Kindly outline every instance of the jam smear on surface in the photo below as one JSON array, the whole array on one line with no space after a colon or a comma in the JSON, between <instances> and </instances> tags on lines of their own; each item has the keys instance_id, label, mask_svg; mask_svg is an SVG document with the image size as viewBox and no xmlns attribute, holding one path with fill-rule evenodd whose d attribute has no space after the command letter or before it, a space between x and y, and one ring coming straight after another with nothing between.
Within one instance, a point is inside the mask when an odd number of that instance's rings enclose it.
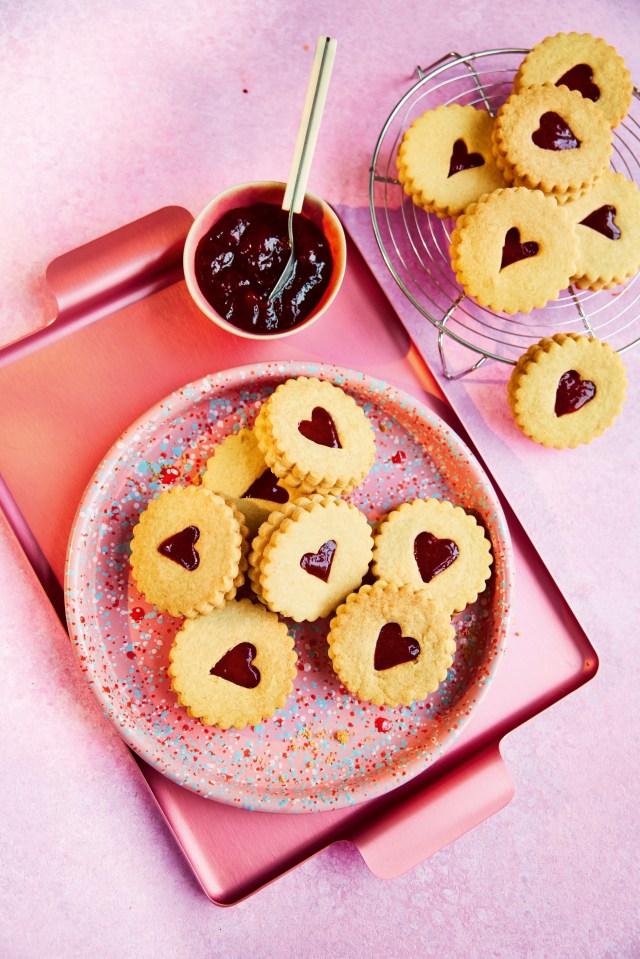
<instances>
[{"instance_id":1,"label":"jam smear on surface","mask_svg":"<svg viewBox=\"0 0 640 959\"><path fill-rule=\"evenodd\" d=\"M204 296L217 312L231 324L243 330L261 335L279 333L302 323L319 304L329 284L333 268L333 262L329 242L319 227L303 214L295 214L293 218L295 265L293 275L281 293L270 304L268 299L289 258L288 213L275 204L258 203L253 206L231 210L200 240L195 253L195 271L198 284Z\"/></svg>"},{"instance_id":2,"label":"jam smear on surface","mask_svg":"<svg viewBox=\"0 0 640 959\"><path fill-rule=\"evenodd\" d=\"M564 373L560 379L557 387L555 405L555 413L558 417L578 411L596 395L596 387L592 381L582 379L577 371L569 370Z\"/></svg>"},{"instance_id":3,"label":"jam smear on surface","mask_svg":"<svg viewBox=\"0 0 640 959\"><path fill-rule=\"evenodd\" d=\"M303 420L298 423L298 431L307 439L319 445L325 446L329 448L342 448L335 424L330 414L322 407L315 407L312 412L311 420Z\"/></svg>"},{"instance_id":4,"label":"jam smear on surface","mask_svg":"<svg viewBox=\"0 0 640 959\"><path fill-rule=\"evenodd\" d=\"M459 554L459 548L455 542L447 538L439 539L429 532L425 531L418 534L414 542L414 554L423 583L428 583L437 575L450 566L457 558Z\"/></svg>"},{"instance_id":5,"label":"jam smear on surface","mask_svg":"<svg viewBox=\"0 0 640 959\"><path fill-rule=\"evenodd\" d=\"M541 149L553 151L561 151L579 148L581 141L576 137L566 121L554 111L544 112L540 118L540 126L531 136L533 143Z\"/></svg>"},{"instance_id":6,"label":"jam smear on surface","mask_svg":"<svg viewBox=\"0 0 640 959\"><path fill-rule=\"evenodd\" d=\"M337 546L335 540L329 540L322 545L317 553L305 553L300 560L300 566L306 572L317 577L326 583L329 578L332 564Z\"/></svg>"},{"instance_id":7,"label":"jam smear on surface","mask_svg":"<svg viewBox=\"0 0 640 959\"><path fill-rule=\"evenodd\" d=\"M243 498L255 498L269 500L281 504L287 503L289 499L288 491L277 484L278 479L268 467L249 487L242 495Z\"/></svg>"},{"instance_id":8,"label":"jam smear on surface","mask_svg":"<svg viewBox=\"0 0 640 959\"><path fill-rule=\"evenodd\" d=\"M580 223L612 240L618 240L621 235L621 231L615 222L615 217L617 212L616 208L610 205L604 205L588 214Z\"/></svg>"},{"instance_id":9,"label":"jam smear on surface","mask_svg":"<svg viewBox=\"0 0 640 959\"><path fill-rule=\"evenodd\" d=\"M449 178L457 173L484 165L485 161L480 153L474 152L470 153L463 139L458 139L454 142L453 146L448 175Z\"/></svg>"},{"instance_id":10,"label":"jam smear on surface","mask_svg":"<svg viewBox=\"0 0 640 959\"><path fill-rule=\"evenodd\" d=\"M516 262L536 255L539 249L538 243L534 241L521 242L518 227L512 227L507 232L505 236L505 241L503 246L500 270Z\"/></svg>"},{"instance_id":11,"label":"jam smear on surface","mask_svg":"<svg viewBox=\"0 0 640 959\"><path fill-rule=\"evenodd\" d=\"M392 622L384 625L380 631L376 643L374 655L374 670L379 671L389 669L401 664L415 660L420 653L420 645L414 638L403 636L399 623Z\"/></svg>"},{"instance_id":12,"label":"jam smear on surface","mask_svg":"<svg viewBox=\"0 0 640 959\"><path fill-rule=\"evenodd\" d=\"M593 81L593 72L591 67L585 63L580 63L571 68L556 81L555 86L565 85L572 90L577 90L585 98L596 102L600 99L601 92L599 88Z\"/></svg>"},{"instance_id":13,"label":"jam smear on surface","mask_svg":"<svg viewBox=\"0 0 640 959\"><path fill-rule=\"evenodd\" d=\"M200 559L199 555L194 546L200 536L200 531L197 526L191 525L164 540L158 547L158 553L172 560L189 572L198 568Z\"/></svg>"},{"instance_id":14,"label":"jam smear on surface","mask_svg":"<svg viewBox=\"0 0 640 959\"><path fill-rule=\"evenodd\" d=\"M256 655L256 649L253 644L246 642L241 642L227 651L210 671L210 675L214 675L248 689L252 689L258 686L261 678L259 670L251 663Z\"/></svg>"}]
</instances>

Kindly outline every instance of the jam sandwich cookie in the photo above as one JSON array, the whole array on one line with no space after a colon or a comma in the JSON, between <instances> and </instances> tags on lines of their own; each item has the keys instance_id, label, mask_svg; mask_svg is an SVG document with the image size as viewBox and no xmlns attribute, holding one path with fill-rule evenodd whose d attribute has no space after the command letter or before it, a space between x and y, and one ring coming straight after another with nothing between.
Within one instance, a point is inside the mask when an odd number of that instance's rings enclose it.
<instances>
[{"instance_id":1,"label":"jam sandwich cookie","mask_svg":"<svg viewBox=\"0 0 640 959\"><path fill-rule=\"evenodd\" d=\"M381 582L366 586L348 596L331 621L328 637L329 653L334 670L346 688L360 698L378 705L408 706L434 692L446 677L455 653L455 630L445 610L431 598L427 590L406 585L396 586Z\"/></svg>"},{"instance_id":2,"label":"jam sandwich cookie","mask_svg":"<svg viewBox=\"0 0 640 959\"><path fill-rule=\"evenodd\" d=\"M622 408L626 389L626 373L622 359L608 344L597 339L570 333L560 333L531 346L518 362L509 380L507 396L517 426L535 442L558 449L586 444L601 434L612 424Z\"/></svg>"},{"instance_id":3,"label":"jam sandwich cookie","mask_svg":"<svg viewBox=\"0 0 640 959\"><path fill-rule=\"evenodd\" d=\"M301 505L295 503L280 520L274 519L270 535L258 536L252 552L252 582L258 581L259 596L269 608L298 622L315 620L330 614L347 595L361 585L370 563L373 543L371 531L365 515L353 505L334 497L315 497Z\"/></svg>"},{"instance_id":4,"label":"jam sandwich cookie","mask_svg":"<svg viewBox=\"0 0 640 959\"><path fill-rule=\"evenodd\" d=\"M565 209L539 191L521 187L501 189L483 197L459 218L451 237L451 262L458 281L468 295L472 297L482 306L507 313L528 312L557 298L560 291L568 286L576 270L578 259L578 242L574 225Z\"/></svg>"},{"instance_id":5,"label":"jam sandwich cookie","mask_svg":"<svg viewBox=\"0 0 640 959\"><path fill-rule=\"evenodd\" d=\"M404 503L383 517L374 539L373 572L379 580L398 585L406 584L422 588L450 614L462 610L482 592L489 577L492 560L490 544L483 529L471 515L448 501L431 498Z\"/></svg>"},{"instance_id":6,"label":"jam sandwich cookie","mask_svg":"<svg viewBox=\"0 0 640 959\"><path fill-rule=\"evenodd\" d=\"M605 117L590 100L583 98L579 91L544 83L521 88L521 92L511 95L499 109L493 128L493 148L497 164L503 172L505 179L516 186L524 186L554 195L560 203L573 198L592 186L607 167L612 150L612 133Z\"/></svg>"},{"instance_id":7,"label":"jam sandwich cookie","mask_svg":"<svg viewBox=\"0 0 640 959\"><path fill-rule=\"evenodd\" d=\"M282 479L277 477L267 465L254 432L248 429L241 429L236 433L230 434L215 448L212 456L208 459L202 479L203 485L214 492L231 498L235 506L243 515L250 532L253 536L270 513L290 500L290 492Z\"/></svg>"},{"instance_id":8,"label":"jam sandwich cookie","mask_svg":"<svg viewBox=\"0 0 640 959\"><path fill-rule=\"evenodd\" d=\"M256 536L252 540L248 560L248 576L251 582L253 591L257 598L264 602L260 583L260 568L263 557L264 549L275 529L280 525L283 520L291 515L296 507L304 508L313 502L321 502L326 498L321 494L311 494L307 496L301 496L294 502L290 502L271 512L268 517L261 525Z\"/></svg>"},{"instance_id":9,"label":"jam sandwich cookie","mask_svg":"<svg viewBox=\"0 0 640 959\"><path fill-rule=\"evenodd\" d=\"M283 706L292 689L296 670L296 657L293 640L284 624L272 613L247 599L230 602L220 609L187 621L177 635L170 651L168 672L173 690L190 715L206 725L216 725L223 729L244 727L258 724Z\"/></svg>"},{"instance_id":10,"label":"jam sandwich cookie","mask_svg":"<svg viewBox=\"0 0 640 959\"><path fill-rule=\"evenodd\" d=\"M255 434L267 464L277 476L283 479L287 487L296 489L300 492L345 493L358 485L370 470L375 458L375 440L373 430L364 412L354 399L332 383L311 377L298 377L281 383L261 407L255 422Z\"/></svg>"},{"instance_id":11,"label":"jam sandwich cookie","mask_svg":"<svg viewBox=\"0 0 640 959\"><path fill-rule=\"evenodd\" d=\"M602 39L587 33L583 34L573 32L557 34L546 38L534 47L522 62L514 80L514 88L517 93L526 86L548 82L558 86L563 85L578 92L585 98L590 100L605 117L610 127L615 127L627 113L632 102L633 85L630 73L616 50Z\"/></svg>"},{"instance_id":12,"label":"jam sandwich cookie","mask_svg":"<svg viewBox=\"0 0 640 959\"><path fill-rule=\"evenodd\" d=\"M398 177L405 191L417 205L441 218L458 216L473 201L483 194L505 185L504 179L496 164L492 151L493 119L487 111L468 106L454 104L441 106L426 112L415 120L403 136L397 156Z\"/></svg>"},{"instance_id":13,"label":"jam sandwich cookie","mask_svg":"<svg viewBox=\"0 0 640 959\"><path fill-rule=\"evenodd\" d=\"M201 486L171 488L151 501L134 529L131 545L131 572L138 588L148 601L172 615L190 617L209 612L235 596L237 587L242 584L247 566L247 531L242 515L230 502Z\"/></svg>"},{"instance_id":14,"label":"jam sandwich cookie","mask_svg":"<svg viewBox=\"0 0 640 959\"><path fill-rule=\"evenodd\" d=\"M629 180L621 173L606 170L593 188L565 206L574 223L579 240L579 255L575 274L571 282L579 288L595 290L610 289L630 278L640 269L640 192L635 183Z\"/></svg>"}]
</instances>

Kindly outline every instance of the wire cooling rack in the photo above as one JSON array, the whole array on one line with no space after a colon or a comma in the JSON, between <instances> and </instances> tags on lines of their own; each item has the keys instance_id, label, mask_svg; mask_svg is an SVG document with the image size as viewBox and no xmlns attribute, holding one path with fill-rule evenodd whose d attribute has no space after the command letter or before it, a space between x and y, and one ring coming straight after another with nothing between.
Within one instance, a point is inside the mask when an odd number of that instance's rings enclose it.
<instances>
[{"instance_id":1,"label":"wire cooling rack","mask_svg":"<svg viewBox=\"0 0 640 959\"><path fill-rule=\"evenodd\" d=\"M398 146L405 131L420 114L441 104L475 105L494 114L512 90L514 75L528 49L504 48L462 55L452 52L427 68L417 69L418 79L393 109L379 136L371 163L369 191L371 216L376 239L391 274L414 306L438 329L440 353L445 377L462 376L488 359L514 364L532 343L559 332L578 332L604 339L620 353L640 342L640 274L611 291L580 291L570 286L557 300L531 313L509 316L486 309L465 295L451 268L449 255L450 235L455 224L422 210L405 194L397 178L396 161ZM635 88L630 113L614 131L611 168L640 184L640 92ZM472 366L454 375L448 371L444 346L445 334L481 355Z\"/></svg>"}]
</instances>

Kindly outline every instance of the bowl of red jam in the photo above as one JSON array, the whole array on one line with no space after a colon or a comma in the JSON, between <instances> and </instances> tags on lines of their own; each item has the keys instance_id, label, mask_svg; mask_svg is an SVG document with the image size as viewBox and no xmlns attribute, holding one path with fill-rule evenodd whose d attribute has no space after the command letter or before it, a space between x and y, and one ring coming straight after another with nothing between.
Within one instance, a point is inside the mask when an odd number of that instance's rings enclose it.
<instances>
[{"instance_id":1,"label":"bowl of red jam","mask_svg":"<svg viewBox=\"0 0 640 959\"><path fill-rule=\"evenodd\" d=\"M293 217L295 267L292 277L278 296L269 298L289 258L288 213L281 208L285 184L271 181L241 184L222 193L212 200L196 218L187 236L184 251L184 270L187 286L195 303L204 314L228 332L254 339L271 339L287 336L306 328L328 308L340 288L346 265L346 240L340 221L330 205L307 192L301 212Z\"/></svg>"}]
</instances>

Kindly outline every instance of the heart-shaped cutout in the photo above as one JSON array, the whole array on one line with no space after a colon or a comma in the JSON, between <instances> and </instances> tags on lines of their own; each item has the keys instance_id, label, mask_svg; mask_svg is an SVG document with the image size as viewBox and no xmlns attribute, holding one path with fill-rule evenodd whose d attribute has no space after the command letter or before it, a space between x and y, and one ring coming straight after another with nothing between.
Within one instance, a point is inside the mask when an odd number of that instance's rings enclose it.
<instances>
[{"instance_id":1,"label":"heart-shaped cutout","mask_svg":"<svg viewBox=\"0 0 640 959\"><path fill-rule=\"evenodd\" d=\"M337 546L335 540L329 540L322 545L317 553L305 553L300 560L300 566L306 572L320 579L326 583L329 578L332 564Z\"/></svg>"},{"instance_id":2,"label":"heart-shaped cutout","mask_svg":"<svg viewBox=\"0 0 640 959\"><path fill-rule=\"evenodd\" d=\"M581 142L575 135L566 121L555 112L549 111L541 115L539 128L531 135L532 142L541 149L553 151L561 151L579 148Z\"/></svg>"},{"instance_id":3,"label":"heart-shaped cutout","mask_svg":"<svg viewBox=\"0 0 640 959\"><path fill-rule=\"evenodd\" d=\"M460 138L455 141L453 146L448 175L449 178L457 173L470 169L482 166L485 162L481 154L476 152L469 152L464 140Z\"/></svg>"},{"instance_id":4,"label":"heart-shaped cutout","mask_svg":"<svg viewBox=\"0 0 640 959\"><path fill-rule=\"evenodd\" d=\"M248 689L252 689L258 686L261 678L260 671L251 663L256 655L256 649L253 644L246 642L241 642L226 652L210 671L210 675L214 675Z\"/></svg>"},{"instance_id":5,"label":"heart-shaped cutout","mask_svg":"<svg viewBox=\"0 0 640 959\"><path fill-rule=\"evenodd\" d=\"M564 373L560 379L557 387L555 403L555 412L558 417L577 411L596 396L596 385L591 381L582 379L579 373L573 369Z\"/></svg>"},{"instance_id":6,"label":"heart-shaped cutout","mask_svg":"<svg viewBox=\"0 0 640 959\"><path fill-rule=\"evenodd\" d=\"M242 495L243 498L255 498L262 499L282 504L287 503L289 499L288 492L282 487L278 485L278 479L269 467L249 486L249 487Z\"/></svg>"},{"instance_id":7,"label":"heart-shaped cutout","mask_svg":"<svg viewBox=\"0 0 640 959\"><path fill-rule=\"evenodd\" d=\"M158 546L158 553L170 559L188 571L194 571L199 565L200 557L194 546L200 536L200 530L193 524L166 539Z\"/></svg>"},{"instance_id":8,"label":"heart-shaped cutout","mask_svg":"<svg viewBox=\"0 0 640 959\"><path fill-rule=\"evenodd\" d=\"M330 414L322 407L315 407L312 411L311 420L301 420L298 425L298 430L304 437L317 444L332 448L342 448L334 422Z\"/></svg>"},{"instance_id":9,"label":"heart-shaped cutout","mask_svg":"<svg viewBox=\"0 0 640 959\"><path fill-rule=\"evenodd\" d=\"M428 583L436 576L450 566L457 558L459 554L459 548L455 542L446 538L438 538L426 530L425 532L419 533L414 542L414 556L423 582Z\"/></svg>"},{"instance_id":10,"label":"heart-shaped cutout","mask_svg":"<svg viewBox=\"0 0 640 959\"><path fill-rule=\"evenodd\" d=\"M579 91L582 96L595 102L599 100L601 93L600 89L593 81L593 72L591 67L585 63L581 63L576 65L567 71L556 82L556 86L564 85L570 89Z\"/></svg>"},{"instance_id":11,"label":"heart-shaped cutout","mask_svg":"<svg viewBox=\"0 0 640 959\"><path fill-rule=\"evenodd\" d=\"M399 624L395 622L384 624L377 638L374 654L374 670L379 671L389 669L401 664L415 660L420 653L420 645L414 638L403 636Z\"/></svg>"},{"instance_id":12,"label":"heart-shaped cutout","mask_svg":"<svg viewBox=\"0 0 640 959\"><path fill-rule=\"evenodd\" d=\"M520 233L517 227L512 227L506 232L502 253L500 271L516 262L536 255L539 249L538 243L534 241L521 242Z\"/></svg>"},{"instance_id":13,"label":"heart-shaped cutout","mask_svg":"<svg viewBox=\"0 0 640 959\"><path fill-rule=\"evenodd\" d=\"M615 217L617 212L616 208L610 205L603 205L593 211L579 223L601 234L607 238L613 240L618 240L621 235L621 231L615 222Z\"/></svg>"}]
</instances>

